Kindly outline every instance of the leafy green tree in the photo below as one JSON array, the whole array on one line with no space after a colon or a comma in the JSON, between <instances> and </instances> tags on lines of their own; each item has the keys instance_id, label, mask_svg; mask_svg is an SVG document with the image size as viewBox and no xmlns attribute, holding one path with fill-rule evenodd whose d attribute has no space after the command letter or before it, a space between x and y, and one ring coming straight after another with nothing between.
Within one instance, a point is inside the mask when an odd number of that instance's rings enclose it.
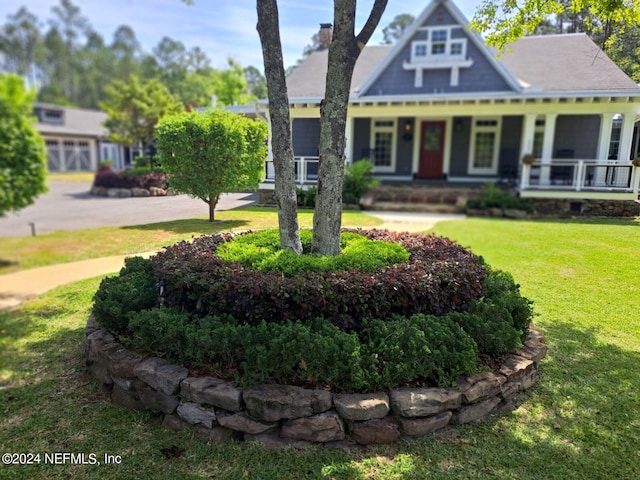
<instances>
[{"instance_id":1,"label":"leafy green tree","mask_svg":"<svg viewBox=\"0 0 640 480\"><path fill-rule=\"evenodd\" d=\"M610 58L628 75L636 82L640 82L640 25L628 26L621 34L617 35L607 52Z\"/></svg>"},{"instance_id":2,"label":"leafy green tree","mask_svg":"<svg viewBox=\"0 0 640 480\"><path fill-rule=\"evenodd\" d=\"M5 72L15 73L27 79L29 86L34 87L36 83L36 66L42 53L42 35L39 29L38 18L25 7L21 7L16 14L9 16L9 22L0 29L0 52L3 59L2 68Z\"/></svg>"},{"instance_id":3,"label":"leafy green tree","mask_svg":"<svg viewBox=\"0 0 640 480\"><path fill-rule=\"evenodd\" d=\"M481 32L489 32L486 37L488 44L501 48L520 37L534 33L538 27L551 17L557 17L562 31L585 31L601 35L600 44L606 46L615 38L615 34L627 27L637 26L640 22L640 0L618 1L603 0L591 2L584 0L552 0L541 2L537 0L525 0L516 3L511 0L484 0L471 22L472 27Z\"/></svg>"},{"instance_id":4,"label":"leafy green tree","mask_svg":"<svg viewBox=\"0 0 640 480\"><path fill-rule=\"evenodd\" d=\"M266 81L264 76L260 70L253 66L249 66L243 69L245 77L247 81L248 93L259 99L265 99L267 96L267 92Z\"/></svg>"},{"instance_id":5,"label":"leafy green tree","mask_svg":"<svg viewBox=\"0 0 640 480\"><path fill-rule=\"evenodd\" d=\"M228 58L228 69L217 71L214 77L214 92L220 105L232 105L236 104L243 105L256 100L255 96L247 93L248 85L241 65L231 58Z\"/></svg>"},{"instance_id":6,"label":"leafy green tree","mask_svg":"<svg viewBox=\"0 0 640 480\"><path fill-rule=\"evenodd\" d=\"M26 90L22 79L14 74L0 75L0 216L9 211L21 209L33 203L38 195L47 191L45 183L46 179L46 156L43 140L34 127L32 117L34 94Z\"/></svg>"},{"instance_id":7,"label":"leafy green tree","mask_svg":"<svg viewBox=\"0 0 640 480\"><path fill-rule=\"evenodd\" d=\"M137 77L131 76L127 82L116 81L106 87L107 100L101 104L102 109L109 115L105 125L110 130L110 139L115 142L127 145L134 145L145 149L153 140L155 126L164 115L182 112L184 107L169 91L166 87L157 80L151 80L141 85Z\"/></svg>"},{"instance_id":8,"label":"leafy green tree","mask_svg":"<svg viewBox=\"0 0 640 480\"><path fill-rule=\"evenodd\" d=\"M221 110L211 110L205 113L191 112L163 117L156 129L156 144L162 165L170 176L169 184L175 190L203 200L209 207L209 221L214 222L214 210L221 194L225 192L257 188L264 175L264 168L267 152L267 126L264 122L247 118Z\"/></svg>"},{"instance_id":9,"label":"leafy green tree","mask_svg":"<svg viewBox=\"0 0 640 480\"><path fill-rule=\"evenodd\" d=\"M391 23L383 28L383 43L388 44L392 43L401 37L410 25L414 22L415 18L413 15L404 13L395 16Z\"/></svg>"}]
</instances>

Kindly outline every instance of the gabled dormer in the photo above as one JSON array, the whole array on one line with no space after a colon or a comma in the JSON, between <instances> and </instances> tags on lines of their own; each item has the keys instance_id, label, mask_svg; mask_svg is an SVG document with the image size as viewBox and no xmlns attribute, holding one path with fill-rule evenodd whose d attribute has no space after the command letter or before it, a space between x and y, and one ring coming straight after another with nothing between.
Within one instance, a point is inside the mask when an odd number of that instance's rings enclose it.
<instances>
[{"instance_id":1,"label":"gabled dormer","mask_svg":"<svg viewBox=\"0 0 640 480\"><path fill-rule=\"evenodd\" d=\"M469 30L468 21L455 5L447 0L434 0L426 8L359 89L359 96L404 96L471 93L478 92L518 92L520 87L517 81L484 43L479 35Z\"/></svg>"},{"instance_id":2,"label":"gabled dormer","mask_svg":"<svg viewBox=\"0 0 640 480\"><path fill-rule=\"evenodd\" d=\"M442 70L448 70L450 74L449 85L456 88L459 84L460 70L471 67L474 61L467 53L468 39L457 31L462 28L458 25L437 25L419 28L419 32L424 32L424 39L417 39L423 35L417 35L410 45L410 59L403 62L403 69L415 72L414 83L416 89L424 86L424 77L429 71Z\"/></svg>"}]
</instances>

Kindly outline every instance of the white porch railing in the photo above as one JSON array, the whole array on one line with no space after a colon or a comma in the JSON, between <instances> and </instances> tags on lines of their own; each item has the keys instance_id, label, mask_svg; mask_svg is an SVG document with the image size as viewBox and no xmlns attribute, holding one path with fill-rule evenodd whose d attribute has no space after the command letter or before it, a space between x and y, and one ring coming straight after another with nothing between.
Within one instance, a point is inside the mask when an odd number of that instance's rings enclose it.
<instances>
[{"instance_id":1,"label":"white porch railing","mask_svg":"<svg viewBox=\"0 0 640 480\"><path fill-rule=\"evenodd\" d=\"M601 162L594 160L564 160L554 160L550 163L538 162L531 164L524 164L522 169L520 187L521 191L544 190L589 191L602 191L638 194L640 181L640 168L630 163L620 163L613 161Z\"/></svg>"},{"instance_id":2,"label":"white porch railing","mask_svg":"<svg viewBox=\"0 0 640 480\"><path fill-rule=\"evenodd\" d=\"M295 178L295 182L301 185L308 184L316 184L318 179L318 171L319 157L294 157ZM264 182L267 183L271 183L275 182L275 171L273 161L268 161L266 164L266 174Z\"/></svg>"}]
</instances>

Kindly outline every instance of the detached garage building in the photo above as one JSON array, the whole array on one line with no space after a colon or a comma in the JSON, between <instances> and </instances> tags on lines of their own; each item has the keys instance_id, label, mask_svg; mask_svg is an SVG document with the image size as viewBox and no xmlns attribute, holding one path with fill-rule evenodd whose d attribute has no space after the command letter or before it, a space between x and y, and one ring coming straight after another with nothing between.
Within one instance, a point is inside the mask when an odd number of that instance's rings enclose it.
<instances>
[{"instance_id":1,"label":"detached garage building","mask_svg":"<svg viewBox=\"0 0 640 480\"><path fill-rule=\"evenodd\" d=\"M47 155L47 167L50 172L78 172L95 171L100 160L112 160L114 168L121 169L131 165L130 153L123 147L108 141L108 130L103 125L107 118L107 114L101 111L82 109L42 103L35 103L34 108L34 113L37 118L36 128L45 140Z\"/></svg>"}]
</instances>

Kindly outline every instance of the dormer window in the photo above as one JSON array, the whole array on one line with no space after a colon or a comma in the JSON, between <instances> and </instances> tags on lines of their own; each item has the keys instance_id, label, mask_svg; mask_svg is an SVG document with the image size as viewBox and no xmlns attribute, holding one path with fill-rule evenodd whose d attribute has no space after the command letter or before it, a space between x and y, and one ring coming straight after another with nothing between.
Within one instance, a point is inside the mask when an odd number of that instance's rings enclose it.
<instances>
[{"instance_id":1,"label":"dormer window","mask_svg":"<svg viewBox=\"0 0 640 480\"><path fill-rule=\"evenodd\" d=\"M408 70L415 70L415 87L420 89L423 85L424 70L443 69L451 69L450 86L457 86L459 81L459 69L469 67L473 64L472 60L466 58L467 38L454 38L454 31L460 26L450 26L426 27L419 29L426 32L426 40L414 40L411 45L411 56L409 61L404 63L404 68Z\"/></svg>"},{"instance_id":2,"label":"dormer window","mask_svg":"<svg viewBox=\"0 0 640 480\"><path fill-rule=\"evenodd\" d=\"M446 51L448 35L448 30L431 30L431 55L445 55Z\"/></svg>"},{"instance_id":3,"label":"dormer window","mask_svg":"<svg viewBox=\"0 0 640 480\"><path fill-rule=\"evenodd\" d=\"M426 57L427 55L427 45L425 44L417 44L415 45L414 46L414 57Z\"/></svg>"},{"instance_id":4,"label":"dormer window","mask_svg":"<svg viewBox=\"0 0 640 480\"><path fill-rule=\"evenodd\" d=\"M40 120L42 123L57 124L64 124L64 113L62 110L52 109L42 109L40 113Z\"/></svg>"}]
</instances>

